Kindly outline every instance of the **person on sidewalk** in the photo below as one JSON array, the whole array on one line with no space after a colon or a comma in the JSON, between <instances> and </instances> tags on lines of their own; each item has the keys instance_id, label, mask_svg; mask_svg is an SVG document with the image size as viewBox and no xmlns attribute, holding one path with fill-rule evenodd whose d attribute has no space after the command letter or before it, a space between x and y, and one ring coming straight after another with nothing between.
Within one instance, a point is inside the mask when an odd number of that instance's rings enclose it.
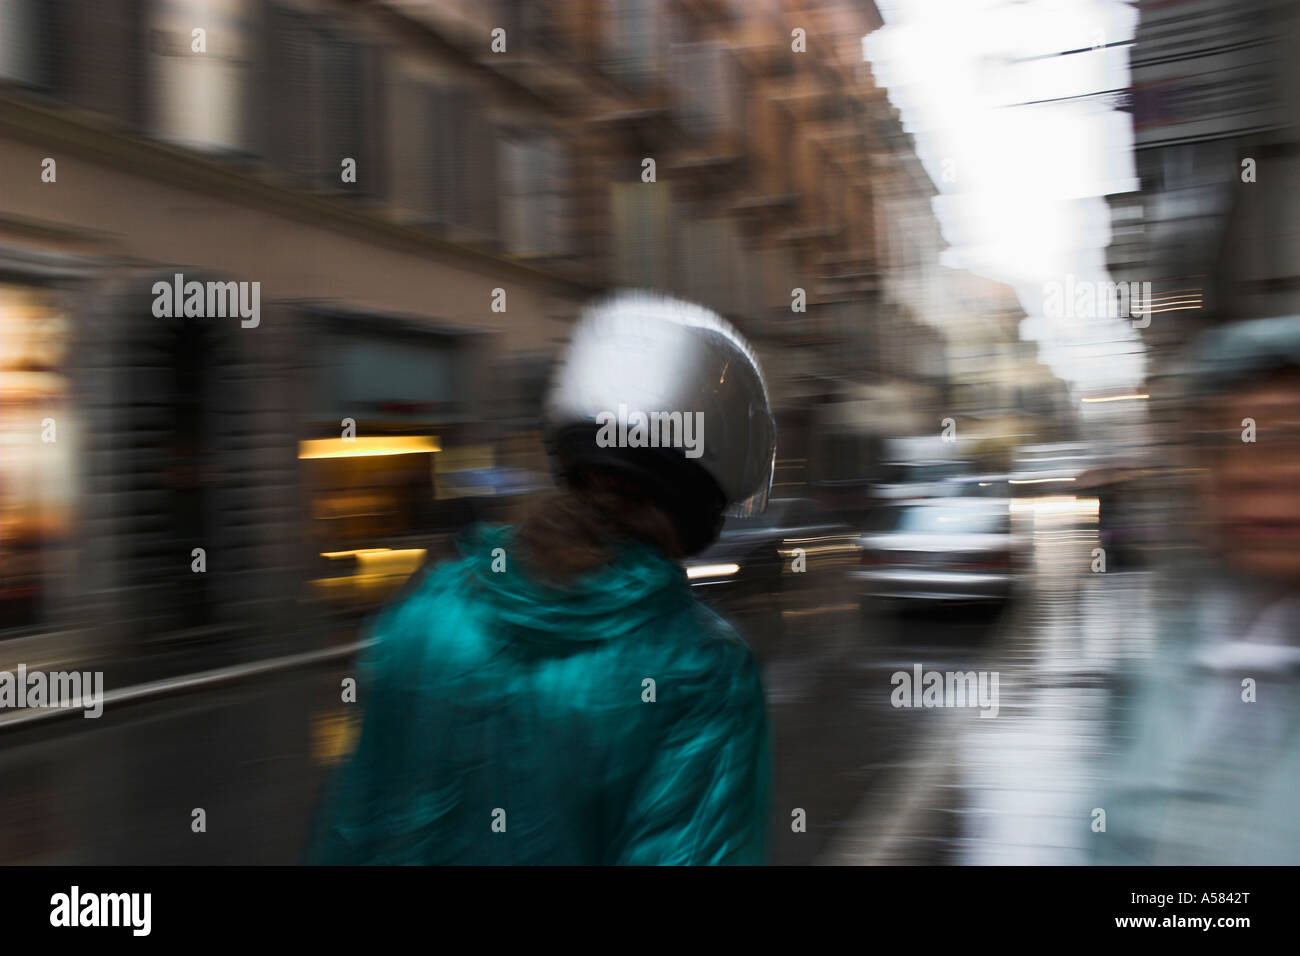
<instances>
[{"instance_id":1,"label":"person on sidewalk","mask_svg":"<svg viewBox=\"0 0 1300 956\"><path fill-rule=\"evenodd\" d=\"M1300 863L1300 815L1295 812L1300 787L1300 316L1239 322L1211 330L1199 344L1189 377L1195 396L1187 422L1193 451L1201 550L1195 563L1175 570L1154 656L1135 686L1119 693L1118 758L1110 768L1099 807L1105 811L1106 830L1093 832L1096 863L1166 865Z\"/></svg>"}]
</instances>

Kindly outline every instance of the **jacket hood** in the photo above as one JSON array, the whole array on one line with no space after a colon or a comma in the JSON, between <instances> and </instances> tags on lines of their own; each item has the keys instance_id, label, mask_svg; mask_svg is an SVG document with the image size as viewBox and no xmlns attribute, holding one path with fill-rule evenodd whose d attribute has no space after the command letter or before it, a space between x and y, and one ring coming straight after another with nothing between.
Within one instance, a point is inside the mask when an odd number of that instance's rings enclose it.
<instances>
[{"instance_id":1,"label":"jacket hood","mask_svg":"<svg viewBox=\"0 0 1300 956\"><path fill-rule=\"evenodd\" d=\"M537 581L515 556L513 527L476 526L466 530L457 541L465 570L478 586L477 596L484 599L497 619L524 636L547 644L602 641L631 632L661 617L678 612L693 601L684 570L663 553L647 545L629 542L621 546L612 562L575 580L571 586L559 588Z\"/></svg>"}]
</instances>

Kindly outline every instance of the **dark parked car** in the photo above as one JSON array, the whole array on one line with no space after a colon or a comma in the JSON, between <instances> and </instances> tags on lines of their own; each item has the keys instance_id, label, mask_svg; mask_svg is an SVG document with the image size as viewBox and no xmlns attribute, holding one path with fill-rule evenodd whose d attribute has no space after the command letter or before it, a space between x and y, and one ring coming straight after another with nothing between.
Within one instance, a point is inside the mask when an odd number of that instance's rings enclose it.
<instances>
[{"instance_id":1,"label":"dark parked car","mask_svg":"<svg viewBox=\"0 0 1300 956\"><path fill-rule=\"evenodd\" d=\"M687 560L684 565L692 586L709 589L722 588L750 593L779 591L798 572L817 572L854 563L857 556L856 533L809 498L772 499L763 514L749 517L729 517L717 541L705 551Z\"/></svg>"}]
</instances>

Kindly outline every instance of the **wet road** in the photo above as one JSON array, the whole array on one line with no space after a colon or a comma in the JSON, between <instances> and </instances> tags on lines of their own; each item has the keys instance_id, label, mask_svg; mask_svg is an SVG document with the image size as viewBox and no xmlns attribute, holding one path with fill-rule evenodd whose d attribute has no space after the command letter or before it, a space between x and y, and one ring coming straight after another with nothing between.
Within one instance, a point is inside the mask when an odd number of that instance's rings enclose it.
<instances>
[{"instance_id":1,"label":"wet road","mask_svg":"<svg viewBox=\"0 0 1300 956\"><path fill-rule=\"evenodd\" d=\"M903 615L860 606L840 585L809 587L778 598L725 599L715 595L752 644L762 664L771 722L775 774L771 840L773 862L782 864L1073 863L1085 861L1096 757L1105 749L1103 726L1108 677L1148 646L1152 616L1146 574L1064 575L1038 570L1005 609L993 614L958 608ZM353 733L355 712L338 703L339 680L349 669L333 663L264 677L242 685L110 710L98 722L72 718L47 727L0 733L0 860L10 863L294 863L318 789ZM998 673L997 719L982 719L976 707L894 707L892 675L919 666L924 671ZM194 809L204 809L207 832L195 832Z\"/></svg>"},{"instance_id":2,"label":"wet road","mask_svg":"<svg viewBox=\"0 0 1300 956\"><path fill-rule=\"evenodd\" d=\"M836 610L784 617L785 644L780 652L761 653L773 740L774 782L771 846L774 863L873 862L868 856L886 830L908 814L907 805L917 784L917 771L930 761L930 745L947 737L955 715L951 709L902 709L891 706L892 675L921 664L924 670L965 671L982 669L997 643L1008 613L974 608L952 608L942 612L864 613L855 604ZM937 862L938 847L953 836L945 829L908 842L916 862ZM762 625L741 612L732 615L748 636Z\"/></svg>"},{"instance_id":3,"label":"wet road","mask_svg":"<svg viewBox=\"0 0 1300 956\"><path fill-rule=\"evenodd\" d=\"M997 717L985 719L978 708L892 709L898 736L897 756L863 792L863 799L847 820L837 817L831 838L820 848L815 862L830 864L1086 864L1092 808L1098 805L1098 765L1108 748L1105 720L1113 676L1147 653L1151 637L1150 591L1146 573L1125 573L1081 579L1066 593L1037 590L1031 582L982 635L971 631L972 641L959 641L957 626L948 618L927 619L907 643L893 646L898 671L920 663L925 670L994 672L999 676ZM889 667L863 668L875 683L869 696L878 700L889 688ZM879 727L888 726L889 715L879 715Z\"/></svg>"}]
</instances>

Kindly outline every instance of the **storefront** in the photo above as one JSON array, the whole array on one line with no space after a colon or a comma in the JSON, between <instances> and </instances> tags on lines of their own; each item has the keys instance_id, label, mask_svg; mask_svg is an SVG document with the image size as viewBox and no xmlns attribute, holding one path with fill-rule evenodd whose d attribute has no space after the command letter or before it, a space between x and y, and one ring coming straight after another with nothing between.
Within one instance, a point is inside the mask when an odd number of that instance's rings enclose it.
<instances>
[{"instance_id":1,"label":"storefront","mask_svg":"<svg viewBox=\"0 0 1300 956\"><path fill-rule=\"evenodd\" d=\"M64 295L52 278L7 270L0 274L0 638L25 635L59 626L61 600L73 563L78 499L77 448L81 423L74 400L73 382L67 368L72 332Z\"/></svg>"},{"instance_id":2,"label":"storefront","mask_svg":"<svg viewBox=\"0 0 1300 956\"><path fill-rule=\"evenodd\" d=\"M302 381L303 419L298 447L307 566L306 599L346 617L369 610L393 594L424 562L446 554L452 535L473 517L465 502L484 494L479 476L495 467L492 436L484 423L484 332L477 330L432 326L419 320L351 311L308 303L296 306L302 341L310 344L311 366Z\"/></svg>"},{"instance_id":3,"label":"storefront","mask_svg":"<svg viewBox=\"0 0 1300 956\"><path fill-rule=\"evenodd\" d=\"M237 320L156 316L150 291L155 280L173 273L166 267L111 271L93 258L14 245L0 248L0 617L0 640L22 641L24 658L72 656L120 664L119 680L137 677L134 661L192 656L198 666L269 656L290 646L296 554L283 549L298 525L285 507L296 500L291 404L276 398L276 388L288 377L278 322L247 330Z\"/></svg>"}]
</instances>

